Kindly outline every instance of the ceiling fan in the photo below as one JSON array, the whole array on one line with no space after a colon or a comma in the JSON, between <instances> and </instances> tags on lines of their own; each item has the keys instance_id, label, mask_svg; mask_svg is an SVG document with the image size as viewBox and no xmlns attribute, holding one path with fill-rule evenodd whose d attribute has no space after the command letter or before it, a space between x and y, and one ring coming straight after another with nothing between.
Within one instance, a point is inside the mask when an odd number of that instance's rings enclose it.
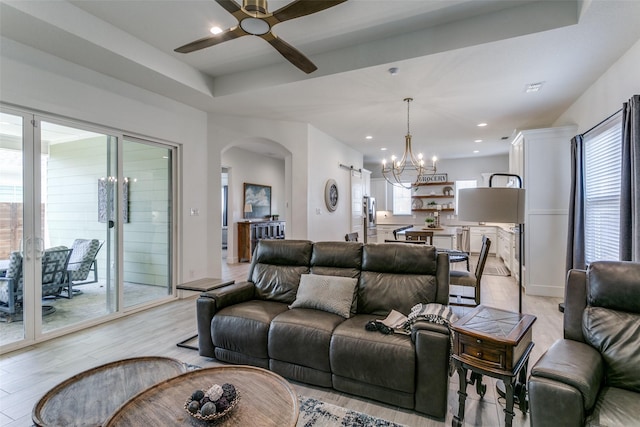
<instances>
[{"instance_id":1,"label":"ceiling fan","mask_svg":"<svg viewBox=\"0 0 640 427\"><path fill-rule=\"evenodd\" d=\"M178 53L188 53L208 47L243 36L250 35L261 37L269 43L283 56L290 62L307 74L316 70L317 66L299 51L280 38L271 31L273 26L285 21L319 12L344 2L348 0L296 0L272 13L268 12L267 0L243 0L242 8L233 0L214 0L221 6L230 13L239 21L239 25L230 28L216 35L205 37L175 49Z\"/></svg>"}]
</instances>

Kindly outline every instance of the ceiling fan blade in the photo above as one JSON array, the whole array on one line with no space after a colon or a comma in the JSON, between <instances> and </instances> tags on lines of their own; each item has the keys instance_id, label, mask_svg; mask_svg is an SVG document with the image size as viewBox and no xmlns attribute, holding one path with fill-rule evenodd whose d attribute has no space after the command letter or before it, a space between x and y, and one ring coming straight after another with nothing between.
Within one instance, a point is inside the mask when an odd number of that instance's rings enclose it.
<instances>
[{"instance_id":1,"label":"ceiling fan blade","mask_svg":"<svg viewBox=\"0 0 640 427\"><path fill-rule=\"evenodd\" d=\"M231 14L233 14L241 10L241 8L235 1L231 0L214 0L227 11Z\"/></svg>"},{"instance_id":2,"label":"ceiling fan blade","mask_svg":"<svg viewBox=\"0 0 640 427\"><path fill-rule=\"evenodd\" d=\"M307 74L311 73L317 69L317 66L314 64L305 56L299 51L274 34L270 32L261 37L271 44L281 55L291 63Z\"/></svg>"},{"instance_id":3,"label":"ceiling fan blade","mask_svg":"<svg viewBox=\"0 0 640 427\"><path fill-rule=\"evenodd\" d=\"M177 48L173 51L181 53L188 53L206 48L230 40L243 36L248 35L240 26L236 26L216 35L205 37Z\"/></svg>"},{"instance_id":4,"label":"ceiling fan blade","mask_svg":"<svg viewBox=\"0 0 640 427\"><path fill-rule=\"evenodd\" d=\"M315 13L337 5L348 0L297 0L273 12L273 17L277 19L280 23L288 20Z\"/></svg>"}]
</instances>

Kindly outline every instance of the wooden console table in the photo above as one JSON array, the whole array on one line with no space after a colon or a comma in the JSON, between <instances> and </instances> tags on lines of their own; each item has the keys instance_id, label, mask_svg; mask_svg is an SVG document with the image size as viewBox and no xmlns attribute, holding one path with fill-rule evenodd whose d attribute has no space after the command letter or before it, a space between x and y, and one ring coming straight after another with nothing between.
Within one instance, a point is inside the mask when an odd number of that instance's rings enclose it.
<instances>
[{"instance_id":1,"label":"wooden console table","mask_svg":"<svg viewBox=\"0 0 640 427\"><path fill-rule=\"evenodd\" d=\"M504 381L506 391L505 426L509 427L512 425L516 377L519 377L519 389L518 393L520 409L525 413L527 409L526 397L526 375L529 356L534 344L532 340L532 325L537 320L535 316L516 313L480 305L450 326L455 333L454 340L454 365L458 373L460 382L458 415L453 417L452 426L459 427L463 426L467 384L476 384L476 391L483 398L487 386L482 384L482 374ZM472 372L470 381L467 380L467 370Z\"/></svg>"},{"instance_id":2,"label":"wooden console table","mask_svg":"<svg viewBox=\"0 0 640 427\"><path fill-rule=\"evenodd\" d=\"M259 240L266 239L285 239L285 221L274 221L270 220L260 221L246 221L238 222L238 262L251 262L253 252Z\"/></svg>"}]
</instances>

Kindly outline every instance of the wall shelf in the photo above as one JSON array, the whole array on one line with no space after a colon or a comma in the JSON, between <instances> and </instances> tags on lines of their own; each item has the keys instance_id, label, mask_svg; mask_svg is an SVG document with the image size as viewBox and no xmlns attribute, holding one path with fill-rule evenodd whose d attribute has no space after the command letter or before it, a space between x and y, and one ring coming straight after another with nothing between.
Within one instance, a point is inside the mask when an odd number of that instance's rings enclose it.
<instances>
[{"instance_id":1,"label":"wall shelf","mask_svg":"<svg viewBox=\"0 0 640 427\"><path fill-rule=\"evenodd\" d=\"M439 182L435 183L422 183L414 184L415 187L426 186L447 186L447 185L451 186L455 184L454 182Z\"/></svg>"},{"instance_id":2,"label":"wall shelf","mask_svg":"<svg viewBox=\"0 0 640 427\"><path fill-rule=\"evenodd\" d=\"M440 194L438 195L416 195L411 197L414 198L427 199L432 198L454 198L454 195L444 195Z\"/></svg>"},{"instance_id":3,"label":"wall shelf","mask_svg":"<svg viewBox=\"0 0 640 427\"><path fill-rule=\"evenodd\" d=\"M421 208L419 209L412 209L412 211L421 212L452 212L456 209L452 208L434 209L427 209Z\"/></svg>"}]
</instances>

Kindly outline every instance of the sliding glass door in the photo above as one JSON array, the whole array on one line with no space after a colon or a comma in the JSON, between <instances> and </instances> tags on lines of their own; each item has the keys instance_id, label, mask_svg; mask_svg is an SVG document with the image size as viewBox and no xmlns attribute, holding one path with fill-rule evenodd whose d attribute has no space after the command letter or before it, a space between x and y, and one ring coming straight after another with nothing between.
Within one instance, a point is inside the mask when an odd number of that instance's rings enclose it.
<instances>
[{"instance_id":1,"label":"sliding glass door","mask_svg":"<svg viewBox=\"0 0 640 427\"><path fill-rule=\"evenodd\" d=\"M0 119L0 344L4 347L45 339L47 335L98 323L134 307L145 306L173 296L173 251L174 171L175 147L123 136L115 132L3 108Z\"/></svg>"},{"instance_id":2,"label":"sliding glass door","mask_svg":"<svg viewBox=\"0 0 640 427\"><path fill-rule=\"evenodd\" d=\"M62 248L72 249L67 262L67 287L59 294L53 293L42 300L43 307L42 333L50 332L105 316L117 310L117 258L113 255L118 242L116 232L119 219L116 214L119 199L114 184L117 180L117 136L104 133L41 119L38 126L42 151L42 177L41 196L44 252Z\"/></svg>"},{"instance_id":3,"label":"sliding glass door","mask_svg":"<svg viewBox=\"0 0 640 427\"><path fill-rule=\"evenodd\" d=\"M130 307L172 295L172 270L171 231L173 204L172 164L173 156L171 149L148 141L125 137L122 150L125 198L123 212L123 265L124 307Z\"/></svg>"},{"instance_id":4,"label":"sliding glass door","mask_svg":"<svg viewBox=\"0 0 640 427\"><path fill-rule=\"evenodd\" d=\"M24 184L25 167L23 160L25 156L25 146L33 147L32 141L25 141L25 137L32 137L24 134L24 125L28 120L28 116L15 111L0 111L0 337L3 343L12 343L25 339L26 333L24 325L24 295L22 284L24 280L24 273L27 268L24 262L24 246L23 235L32 233L33 223L25 224L25 199L32 197L24 192Z\"/></svg>"}]
</instances>

